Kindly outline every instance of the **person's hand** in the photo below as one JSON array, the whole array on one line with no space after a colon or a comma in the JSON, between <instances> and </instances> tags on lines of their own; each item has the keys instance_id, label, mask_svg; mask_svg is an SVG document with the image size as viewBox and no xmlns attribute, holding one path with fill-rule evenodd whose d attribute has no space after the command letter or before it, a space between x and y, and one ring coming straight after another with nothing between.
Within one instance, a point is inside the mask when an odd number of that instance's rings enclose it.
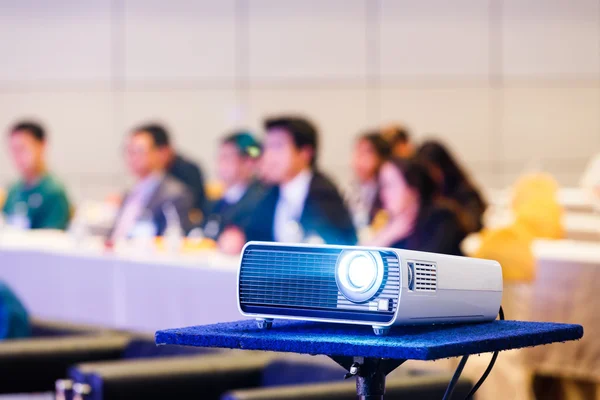
<instances>
[{"instance_id":1,"label":"person's hand","mask_svg":"<svg viewBox=\"0 0 600 400\"><path fill-rule=\"evenodd\" d=\"M239 228L235 227L227 227L221 234L218 239L218 243L219 249L223 252L227 254L239 254L246 242L246 238L244 233Z\"/></svg>"}]
</instances>

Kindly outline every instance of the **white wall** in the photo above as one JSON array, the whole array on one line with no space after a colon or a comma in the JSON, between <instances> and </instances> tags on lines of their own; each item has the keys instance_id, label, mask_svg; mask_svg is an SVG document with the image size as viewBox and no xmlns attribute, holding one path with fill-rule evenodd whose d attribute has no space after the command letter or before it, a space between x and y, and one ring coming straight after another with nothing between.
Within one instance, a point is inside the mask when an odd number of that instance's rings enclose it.
<instances>
[{"instance_id":1,"label":"white wall","mask_svg":"<svg viewBox=\"0 0 600 400\"><path fill-rule=\"evenodd\" d=\"M600 149L600 0L273 0L52 0L4 1L0 1L0 125L2 131L18 118L34 116L46 123L52 138L52 166L66 181L76 197L100 197L125 183L124 167L121 160L123 136L131 126L148 119L165 121L176 136L179 147L210 170L218 137L237 126L258 129L263 116L284 111L302 112L316 120L323 133L322 166L341 181L348 179L348 164L353 138L364 128L384 122L405 121L419 138L433 133L450 142L480 182L495 187L509 183L521 170L537 163L554 174L565 184L574 184L588 157ZM0 148L0 184L14 177L6 151Z\"/></svg>"}]
</instances>

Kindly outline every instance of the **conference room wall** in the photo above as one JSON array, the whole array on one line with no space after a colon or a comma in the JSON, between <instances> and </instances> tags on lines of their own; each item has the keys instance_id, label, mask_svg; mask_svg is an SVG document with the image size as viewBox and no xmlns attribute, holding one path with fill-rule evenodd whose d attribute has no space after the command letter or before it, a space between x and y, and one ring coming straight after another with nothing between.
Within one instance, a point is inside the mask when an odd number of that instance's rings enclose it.
<instances>
[{"instance_id":1,"label":"conference room wall","mask_svg":"<svg viewBox=\"0 0 600 400\"><path fill-rule=\"evenodd\" d=\"M212 175L215 148L221 134L239 126L258 130L263 115L292 110L313 117L323 131L322 166L341 183L348 181L352 140L362 128L393 121L407 122L419 139L433 134L449 142L479 181L489 187L500 187L510 182L524 170L538 166L556 174L563 184L575 184L588 158L600 148L600 0L489 0L425 1L397 0L177 0L173 1L149 0L29 0L0 4L0 127L6 127L19 118L33 116L45 122L52 136L51 156L53 168L63 177L76 198L98 198L127 184L122 157L123 137L130 127L146 119L163 121L171 128L182 151L199 160ZM0 158L0 185L15 177L5 150Z\"/></svg>"}]
</instances>

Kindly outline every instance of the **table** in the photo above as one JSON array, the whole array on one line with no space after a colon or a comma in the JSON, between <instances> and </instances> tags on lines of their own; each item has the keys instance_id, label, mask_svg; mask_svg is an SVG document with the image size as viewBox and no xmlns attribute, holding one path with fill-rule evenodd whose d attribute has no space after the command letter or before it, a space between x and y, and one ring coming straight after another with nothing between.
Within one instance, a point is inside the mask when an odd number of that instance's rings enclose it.
<instances>
[{"instance_id":1,"label":"table","mask_svg":"<svg viewBox=\"0 0 600 400\"><path fill-rule=\"evenodd\" d=\"M394 326L388 336L375 336L369 327L337 324L276 320L270 330L259 329L253 320L159 331L156 335L156 344L169 344L204 347L214 347L327 355L349 371L348 376L356 376L357 393L361 399L382 399L385 392L385 376L408 359L429 360L459 356L463 356L453 380L457 380L469 355L579 339L584 334L580 325L513 321L498 321L474 324L407 326Z\"/></svg>"},{"instance_id":2,"label":"table","mask_svg":"<svg viewBox=\"0 0 600 400\"><path fill-rule=\"evenodd\" d=\"M557 195L558 202L567 212L583 212L590 213L597 209L600 205L594 205L594 201L586 191L577 187L565 187L559 189ZM486 197L492 206L500 208L510 208L512 200L512 191L509 189L502 189L500 190L489 190Z\"/></svg>"},{"instance_id":3,"label":"table","mask_svg":"<svg viewBox=\"0 0 600 400\"><path fill-rule=\"evenodd\" d=\"M239 318L236 290L238 258L207 251L188 255L150 254L146 255L106 254L98 244L76 247L66 234L46 233L28 233L20 237L12 235L9 241L5 236L0 242L0 278L12 288L34 316L39 318L69 321L144 332L153 332L164 327L235 320Z\"/></svg>"}]
</instances>

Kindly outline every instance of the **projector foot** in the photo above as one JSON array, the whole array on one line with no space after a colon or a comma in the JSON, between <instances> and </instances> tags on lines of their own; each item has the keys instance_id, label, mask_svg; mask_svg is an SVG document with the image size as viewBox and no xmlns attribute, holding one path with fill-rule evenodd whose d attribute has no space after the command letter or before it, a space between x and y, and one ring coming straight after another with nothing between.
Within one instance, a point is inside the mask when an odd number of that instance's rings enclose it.
<instances>
[{"instance_id":1,"label":"projector foot","mask_svg":"<svg viewBox=\"0 0 600 400\"><path fill-rule=\"evenodd\" d=\"M386 336L388 335L390 331L390 327L374 326L373 325L373 330L376 336Z\"/></svg>"},{"instance_id":2,"label":"projector foot","mask_svg":"<svg viewBox=\"0 0 600 400\"><path fill-rule=\"evenodd\" d=\"M257 325L259 329L271 329L273 324L273 319L256 319Z\"/></svg>"}]
</instances>

